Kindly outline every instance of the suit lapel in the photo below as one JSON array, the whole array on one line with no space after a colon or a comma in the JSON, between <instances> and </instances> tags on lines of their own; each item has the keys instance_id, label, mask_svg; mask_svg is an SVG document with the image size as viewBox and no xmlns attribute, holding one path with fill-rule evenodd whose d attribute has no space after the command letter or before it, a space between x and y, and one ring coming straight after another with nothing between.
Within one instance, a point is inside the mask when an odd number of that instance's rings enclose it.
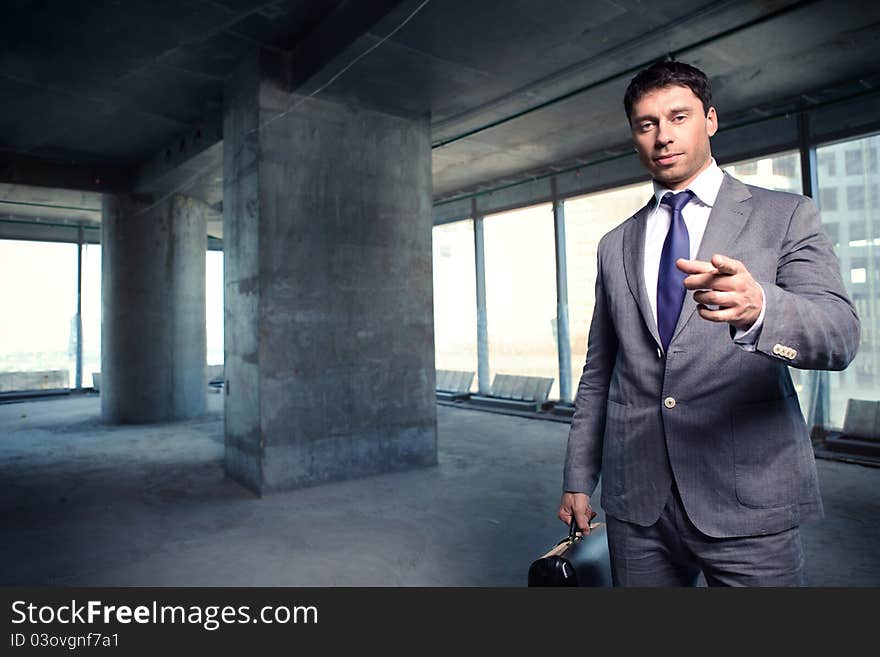
<instances>
[{"instance_id":1,"label":"suit lapel","mask_svg":"<svg viewBox=\"0 0 880 657\"><path fill-rule=\"evenodd\" d=\"M644 272L645 240L647 217L652 204L650 202L635 214L632 220L627 223L624 229L623 244L623 258L626 280L644 321L659 348L661 345L657 325L652 312L646 288Z\"/></svg>"},{"instance_id":2,"label":"suit lapel","mask_svg":"<svg viewBox=\"0 0 880 657\"><path fill-rule=\"evenodd\" d=\"M716 201L711 211L705 231L697 255L698 260L709 261L713 254L719 253L727 256L730 252L730 247L742 231L751 213L751 194L743 183L725 173ZM696 312L696 304L693 299L692 292L687 292L670 345L675 340Z\"/></svg>"}]
</instances>

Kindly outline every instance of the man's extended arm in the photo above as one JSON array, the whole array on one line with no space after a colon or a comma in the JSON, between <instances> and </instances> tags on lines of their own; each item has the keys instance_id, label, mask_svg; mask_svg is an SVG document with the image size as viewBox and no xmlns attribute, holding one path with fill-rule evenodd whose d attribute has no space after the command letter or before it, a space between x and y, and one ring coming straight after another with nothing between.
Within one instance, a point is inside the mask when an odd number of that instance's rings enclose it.
<instances>
[{"instance_id":1,"label":"man's extended arm","mask_svg":"<svg viewBox=\"0 0 880 657\"><path fill-rule=\"evenodd\" d=\"M854 358L859 342L860 329L858 317L846 293L832 245L821 227L817 208L811 200L804 198L799 202L790 218L777 266L775 280L756 282L742 262L717 254L713 255L711 263L681 260L676 265L689 276L683 281L688 289L698 290L693 297L699 304L718 304L721 308L711 309L701 305L698 313L706 320L731 323L731 331L747 329L761 313L762 321L758 335L749 349L802 369L843 370Z\"/></svg>"},{"instance_id":2,"label":"man's extended arm","mask_svg":"<svg viewBox=\"0 0 880 657\"><path fill-rule=\"evenodd\" d=\"M855 309L845 290L838 262L829 239L821 228L818 210L812 200L804 199L797 207L790 221L779 264L775 283L762 283L768 308L756 346L756 350L774 358L781 358L791 366L802 369L839 370L846 368L856 355L860 337L860 325ZM773 350L778 345L784 345L793 349L782 355Z\"/></svg>"}]
</instances>

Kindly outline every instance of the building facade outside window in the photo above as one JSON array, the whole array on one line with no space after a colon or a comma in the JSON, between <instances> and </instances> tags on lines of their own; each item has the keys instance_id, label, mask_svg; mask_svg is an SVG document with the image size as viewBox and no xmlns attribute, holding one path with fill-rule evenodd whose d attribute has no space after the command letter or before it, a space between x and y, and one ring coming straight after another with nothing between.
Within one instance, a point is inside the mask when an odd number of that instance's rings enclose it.
<instances>
[{"instance_id":1,"label":"building facade outside window","mask_svg":"<svg viewBox=\"0 0 880 657\"><path fill-rule=\"evenodd\" d=\"M821 163L817 173L820 189L834 191L839 198L845 198L846 202L828 204L826 194L819 195L823 223L835 242L844 282L861 320L861 340L858 355L846 371L830 373L830 423L832 427L843 427L848 399L880 400L880 345L878 341L878 293L880 289L880 210L877 205L880 176L877 164L877 154L880 147L880 136L875 135L817 147L817 159Z\"/></svg>"},{"instance_id":2,"label":"building facade outside window","mask_svg":"<svg viewBox=\"0 0 880 657\"><path fill-rule=\"evenodd\" d=\"M802 188L799 152L794 151L727 164L718 163L721 168L744 183L779 191L786 191L801 194Z\"/></svg>"}]
</instances>

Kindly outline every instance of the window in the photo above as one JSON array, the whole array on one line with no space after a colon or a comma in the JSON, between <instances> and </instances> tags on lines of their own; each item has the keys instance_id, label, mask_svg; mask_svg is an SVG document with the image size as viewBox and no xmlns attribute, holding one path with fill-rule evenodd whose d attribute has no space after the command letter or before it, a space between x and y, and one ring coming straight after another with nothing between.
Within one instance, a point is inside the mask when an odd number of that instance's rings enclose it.
<instances>
[{"instance_id":1,"label":"window","mask_svg":"<svg viewBox=\"0 0 880 657\"><path fill-rule=\"evenodd\" d=\"M849 224L849 245L852 247L865 246L866 235L867 233L865 224L862 222L854 222Z\"/></svg>"},{"instance_id":2,"label":"window","mask_svg":"<svg viewBox=\"0 0 880 657\"><path fill-rule=\"evenodd\" d=\"M845 163L846 173L849 175L855 175L863 173L861 153L855 150L849 150L845 152Z\"/></svg>"},{"instance_id":3,"label":"window","mask_svg":"<svg viewBox=\"0 0 880 657\"><path fill-rule=\"evenodd\" d=\"M224 364L224 255L222 251L206 251L206 288L205 292L206 306L206 322L207 364L212 365Z\"/></svg>"},{"instance_id":4,"label":"window","mask_svg":"<svg viewBox=\"0 0 880 657\"><path fill-rule=\"evenodd\" d=\"M824 188L820 187L819 192L818 205L823 212L834 211L838 210L837 195L837 188Z\"/></svg>"},{"instance_id":5,"label":"window","mask_svg":"<svg viewBox=\"0 0 880 657\"><path fill-rule=\"evenodd\" d=\"M865 142L858 144L858 148L851 148L845 151L845 166L847 175L852 175L873 174L877 173L877 152L876 148L867 144L867 139Z\"/></svg>"},{"instance_id":6,"label":"window","mask_svg":"<svg viewBox=\"0 0 880 657\"><path fill-rule=\"evenodd\" d=\"M772 160L772 172L774 176L780 176L784 178L791 179L799 176L799 168L797 159L794 157L774 157Z\"/></svg>"},{"instance_id":7,"label":"window","mask_svg":"<svg viewBox=\"0 0 880 657\"><path fill-rule=\"evenodd\" d=\"M3 301L3 311L0 315L0 372L52 372L52 374L0 378L3 385L0 390L18 390L67 387L75 387L76 348L77 272L77 244L0 240L0 297Z\"/></svg>"},{"instance_id":8,"label":"window","mask_svg":"<svg viewBox=\"0 0 880 657\"><path fill-rule=\"evenodd\" d=\"M567 278L568 283L571 368L572 379L571 386L572 395L576 394L579 380L585 363L587 339L594 303L598 243L602 236L644 206L654 193L650 182L566 200L565 215Z\"/></svg>"},{"instance_id":9,"label":"window","mask_svg":"<svg viewBox=\"0 0 880 657\"><path fill-rule=\"evenodd\" d=\"M549 397L558 400L558 353L556 345L556 276L554 226L551 204L544 204L484 217L484 229L488 337L490 380L498 373L553 378L554 382Z\"/></svg>"},{"instance_id":10,"label":"window","mask_svg":"<svg viewBox=\"0 0 880 657\"><path fill-rule=\"evenodd\" d=\"M877 335L879 318L876 307L880 291L878 277L880 259L875 251L880 245L880 219L866 212L866 206L873 208L878 204L878 189L880 185L877 163L877 151L880 146L880 136L871 136L824 146L817 149L817 160L821 162L840 157L844 159L845 173L850 176L842 192L847 196L846 211L837 212L834 224L825 224L826 228L838 244L836 249L845 285L855 305L862 324L862 339L858 353L846 372L829 372L830 394L830 425L842 428L847 402L850 398L873 400L880 399L880 344L871 337ZM821 165L817 173L823 200L827 191L836 191L841 188L831 179Z\"/></svg>"},{"instance_id":11,"label":"window","mask_svg":"<svg viewBox=\"0 0 880 657\"><path fill-rule=\"evenodd\" d=\"M865 210L865 188L861 186L849 186L846 188L847 202L847 208L850 210Z\"/></svg>"},{"instance_id":12,"label":"window","mask_svg":"<svg viewBox=\"0 0 880 657\"><path fill-rule=\"evenodd\" d=\"M801 192L802 186L800 175L800 161L798 152L790 152L726 165L722 167L729 173L743 182L773 190Z\"/></svg>"},{"instance_id":13,"label":"window","mask_svg":"<svg viewBox=\"0 0 880 657\"><path fill-rule=\"evenodd\" d=\"M826 177L836 176L836 153L830 152L826 152L821 155L817 156L817 161L819 169L822 175Z\"/></svg>"},{"instance_id":14,"label":"window","mask_svg":"<svg viewBox=\"0 0 880 657\"><path fill-rule=\"evenodd\" d=\"M478 390L477 370L478 366L475 261L473 221L471 219L433 227L433 267L435 366L437 370L453 370L474 372L471 391Z\"/></svg>"}]
</instances>

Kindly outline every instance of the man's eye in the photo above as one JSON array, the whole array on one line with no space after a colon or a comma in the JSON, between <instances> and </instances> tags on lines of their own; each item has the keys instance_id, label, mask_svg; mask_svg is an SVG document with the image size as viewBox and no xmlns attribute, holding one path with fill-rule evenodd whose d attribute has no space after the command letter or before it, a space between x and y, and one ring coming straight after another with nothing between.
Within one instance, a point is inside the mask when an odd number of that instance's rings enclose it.
<instances>
[{"instance_id":1,"label":"man's eye","mask_svg":"<svg viewBox=\"0 0 880 657\"><path fill-rule=\"evenodd\" d=\"M652 126L653 124L650 122L644 122L639 125L639 129L644 132L645 131L649 130Z\"/></svg>"},{"instance_id":2,"label":"man's eye","mask_svg":"<svg viewBox=\"0 0 880 657\"><path fill-rule=\"evenodd\" d=\"M677 122L680 122L686 119L687 117L687 115L682 114L674 116L674 120Z\"/></svg>"}]
</instances>

